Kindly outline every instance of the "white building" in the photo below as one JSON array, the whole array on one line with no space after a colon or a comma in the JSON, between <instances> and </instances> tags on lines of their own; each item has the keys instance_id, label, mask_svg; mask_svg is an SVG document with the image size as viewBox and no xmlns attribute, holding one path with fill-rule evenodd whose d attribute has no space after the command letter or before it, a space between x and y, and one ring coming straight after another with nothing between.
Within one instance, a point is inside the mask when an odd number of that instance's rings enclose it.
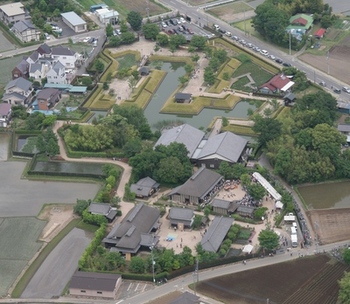
<instances>
[{"instance_id":1,"label":"white building","mask_svg":"<svg viewBox=\"0 0 350 304\"><path fill-rule=\"evenodd\" d=\"M63 22L66 24L73 30L77 33L83 32L87 31L87 24L82 18L78 16L75 12L71 11L72 12L63 13L61 14Z\"/></svg>"},{"instance_id":2,"label":"white building","mask_svg":"<svg viewBox=\"0 0 350 304\"><path fill-rule=\"evenodd\" d=\"M98 9L95 13L99 20L99 21L105 25L109 24L115 24L117 23L119 18L119 14L118 12L114 10L110 10L107 8L103 8L102 9Z\"/></svg>"},{"instance_id":3,"label":"white building","mask_svg":"<svg viewBox=\"0 0 350 304\"><path fill-rule=\"evenodd\" d=\"M1 21L2 21L6 24L13 24L21 20L24 21L27 17L23 4L19 2L15 2L13 3L2 5L0 7L0 15Z\"/></svg>"},{"instance_id":4,"label":"white building","mask_svg":"<svg viewBox=\"0 0 350 304\"><path fill-rule=\"evenodd\" d=\"M60 84L65 84L69 83L67 79L67 75L66 74L64 65L59 61L58 60L48 72L46 76L47 76L47 83Z\"/></svg>"},{"instance_id":5,"label":"white building","mask_svg":"<svg viewBox=\"0 0 350 304\"><path fill-rule=\"evenodd\" d=\"M52 50L51 57L54 62L60 61L63 65L65 68L67 72L72 71L75 69L76 62L79 58L80 56L79 54L73 51L68 48L61 46L56 46L58 47L53 47Z\"/></svg>"},{"instance_id":6,"label":"white building","mask_svg":"<svg viewBox=\"0 0 350 304\"><path fill-rule=\"evenodd\" d=\"M40 31L33 25L31 21L27 20L23 21L24 20L19 20L21 21L16 22L11 29L12 32L23 42L39 41L40 39Z\"/></svg>"}]
</instances>

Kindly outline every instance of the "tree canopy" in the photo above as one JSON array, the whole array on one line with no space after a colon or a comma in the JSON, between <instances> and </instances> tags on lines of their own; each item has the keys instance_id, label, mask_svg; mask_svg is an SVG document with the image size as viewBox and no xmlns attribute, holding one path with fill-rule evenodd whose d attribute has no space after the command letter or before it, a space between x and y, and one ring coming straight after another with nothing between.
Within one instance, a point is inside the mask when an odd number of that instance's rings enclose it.
<instances>
[{"instance_id":1,"label":"tree canopy","mask_svg":"<svg viewBox=\"0 0 350 304\"><path fill-rule=\"evenodd\" d=\"M350 304L350 272L345 272L344 277L338 282L339 284L339 289L338 300L343 304Z\"/></svg>"},{"instance_id":2,"label":"tree canopy","mask_svg":"<svg viewBox=\"0 0 350 304\"><path fill-rule=\"evenodd\" d=\"M279 245L279 237L273 230L269 229L265 229L260 232L258 238L260 246L268 250L272 250L276 249Z\"/></svg>"},{"instance_id":3,"label":"tree canopy","mask_svg":"<svg viewBox=\"0 0 350 304\"><path fill-rule=\"evenodd\" d=\"M138 31L141 29L142 23L142 19L143 19L140 13L135 11L130 11L127 15L127 19L126 19L128 23L129 23L131 27L134 31Z\"/></svg>"},{"instance_id":4,"label":"tree canopy","mask_svg":"<svg viewBox=\"0 0 350 304\"><path fill-rule=\"evenodd\" d=\"M155 23L145 23L147 24L143 25L142 29L144 36L146 39L150 39L155 40L160 31L159 26Z\"/></svg>"}]
</instances>

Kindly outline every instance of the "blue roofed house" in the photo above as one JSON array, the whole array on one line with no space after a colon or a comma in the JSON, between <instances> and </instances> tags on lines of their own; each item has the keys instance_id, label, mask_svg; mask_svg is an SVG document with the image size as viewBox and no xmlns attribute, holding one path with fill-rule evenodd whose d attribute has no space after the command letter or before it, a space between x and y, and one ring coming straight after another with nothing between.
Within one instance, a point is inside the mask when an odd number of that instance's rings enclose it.
<instances>
[{"instance_id":1,"label":"blue roofed house","mask_svg":"<svg viewBox=\"0 0 350 304\"><path fill-rule=\"evenodd\" d=\"M12 32L23 42L39 41L40 39L40 31L35 27L31 21L27 20L21 20L17 22L16 22L11 29Z\"/></svg>"},{"instance_id":2,"label":"blue roofed house","mask_svg":"<svg viewBox=\"0 0 350 304\"><path fill-rule=\"evenodd\" d=\"M188 151L188 157L191 159L198 146L202 140L205 134L204 132L196 128L195 128L188 124L184 124L179 126L171 128L164 131L154 146L162 145L166 146L174 142L181 143L185 145Z\"/></svg>"},{"instance_id":3,"label":"blue roofed house","mask_svg":"<svg viewBox=\"0 0 350 304\"><path fill-rule=\"evenodd\" d=\"M227 217L222 217L216 216L213 220L208 229L204 235L201 241L201 243L203 250L210 252L216 253L219 249L222 243L230 229L233 223L234 219Z\"/></svg>"},{"instance_id":4,"label":"blue roofed house","mask_svg":"<svg viewBox=\"0 0 350 304\"><path fill-rule=\"evenodd\" d=\"M248 141L246 139L231 132L224 132L211 137L207 140L203 146L198 148L192 157L198 166L204 165L208 168L217 169L222 161L225 161L232 164L245 160L245 155L244 155Z\"/></svg>"},{"instance_id":5,"label":"blue roofed house","mask_svg":"<svg viewBox=\"0 0 350 304\"><path fill-rule=\"evenodd\" d=\"M13 80L12 80L6 85L5 89L5 93L3 96L2 100L3 102L15 105L27 105L31 100L33 89L32 83L29 81L21 77L20 77Z\"/></svg>"},{"instance_id":6,"label":"blue roofed house","mask_svg":"<svg viewBox=\"0 0 350 304\"><path fill-rule=\"evenodd\" d=\"M87 31L87 25L86 21L85 21L74 12L72 10L71 12L61 13L62 18L63 22L69 26L74 32L79 33Z\"/></svg>"}]
</instances>

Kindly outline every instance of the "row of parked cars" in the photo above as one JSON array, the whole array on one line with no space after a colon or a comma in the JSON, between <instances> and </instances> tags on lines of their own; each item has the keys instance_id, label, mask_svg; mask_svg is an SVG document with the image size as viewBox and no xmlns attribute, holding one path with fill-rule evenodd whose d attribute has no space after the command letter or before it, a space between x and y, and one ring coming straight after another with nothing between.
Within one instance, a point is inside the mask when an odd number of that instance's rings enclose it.
<instances>
[{"instance_id":1,"label":"row of parked cars","mask_svg":"<svg viewBox=\"0 0 350 304\"><path fill-rule=\"evenodd\" d=\"M171 19L162 21L160 25L162 27L163 31L169 34L194 34L194 33L190 27L186 24L186 20L182 17L178 19Z\"/></svg>"},{"instance_id":2,"label":"row of parked cars","mask_svg":"<svg viewBox=\"0 0 350 304\"><path fill-rule=\"evenodd\" d=\"M165 20L161 22L161 26L164 28L168 27L169 26L173 26L171 25L177 26L175 25L186 23L186 20L182 17L181 17L178 19L174 18L174 19Z\"/></svg>"}]
</instances>

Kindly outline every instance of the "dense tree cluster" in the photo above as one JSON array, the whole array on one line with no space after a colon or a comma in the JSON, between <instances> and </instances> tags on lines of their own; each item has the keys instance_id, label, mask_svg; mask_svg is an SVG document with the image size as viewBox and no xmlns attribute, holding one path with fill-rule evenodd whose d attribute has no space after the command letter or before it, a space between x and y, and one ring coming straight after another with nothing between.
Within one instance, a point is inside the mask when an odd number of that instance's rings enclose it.
<instances>
[{"instance_id":1,"label":"dense tree cluster","mask_svg":"<svg viewBox=\"0 0 350 304\"><path fill-rule=\"evenodd\" d=\"M130 25L133 30L136 31L140 30L142 25L142 15L138 12L134 11L130 11L127 15L127 21Z\"/></svg>"},{"instance_id":2,"label":"dense tree cluster","mask_svg":"<svg viewBox=\"0 0 350 304\"><path fill-rule=\"evenodd\" d=\"M350 302L350 272L344 272L344 277L338 282L339 284L339 292L338 297L339 303L344 304L349 304Z\"/></svg>"},{"instance_id":3,"label":"dense tree cluster","mask_svg":"<svg viewBox=\"0 0 350 304\"><path fill-rule=\"evenodd\" d=\"M221 65L227 60L227 53L225 50L221 49L216 49L218 50L214 50L211 54L211 57L208 65L205 69L204 74L204 81L210 85L214 85L216 78L216 74Z\"/></svg>"},{"instance_id":4,"label":"dense tree cluster","mask_svg":"<svg viewBox=\"0 0 350 304\"><path fill-rule=\"evenodd\" d=\"M56 135L51 128L45 131L39 136L38 137L36 146L39 151L45 153L49 156L51 157L57 155L60 151L58 143L58 139Z\"/></svg>"},{"instance_id":5,"label":"dense tree cluster","mask_svg":"<svg viewBox=\"0 0 350 304\"><path fill-rule=\"evenodd\" d=\"M258 236L259 243L261 247L268 250L272 250L276 249L279 245L279 237L273 230L269 229L265 229L261 231Z\"/></svg>"},{"instance_id":6,"label":"dense tree cluster","mask_svg":"<svg viewBox=\"0 0 350 304\"><path fill-rule=\"evenodd\" d=\"M346 143L346 138L332 126L337 116L336 99L329 94L324 92L316 92L318 93L309 94L299 99L291 111L287 111L279 120L274 120L270 118L256 117L255 122L254 130L259 133L258 140L261 145L266 148L267 154L271 162L274 166L274 171L292 184L308 182L316 182L334 178L346 178L350 177L350 151L342 151L342 145Z\"/></svg>"},{"instance_id":7,"label":"dense tree cluster","mask_svg":"<svg viewBox=\"0 0 350 304\"><path fill-rule=\"evenodd\" d=\"M148 176L162 183L171 184L177 184L185 182L192 174L192 166L188 157L188 152L184 144L174 142L167 146L159 145L155 149L149 148L129 159L129 163L132 167L135 180Z\"/></svg>"}]
</instances>

